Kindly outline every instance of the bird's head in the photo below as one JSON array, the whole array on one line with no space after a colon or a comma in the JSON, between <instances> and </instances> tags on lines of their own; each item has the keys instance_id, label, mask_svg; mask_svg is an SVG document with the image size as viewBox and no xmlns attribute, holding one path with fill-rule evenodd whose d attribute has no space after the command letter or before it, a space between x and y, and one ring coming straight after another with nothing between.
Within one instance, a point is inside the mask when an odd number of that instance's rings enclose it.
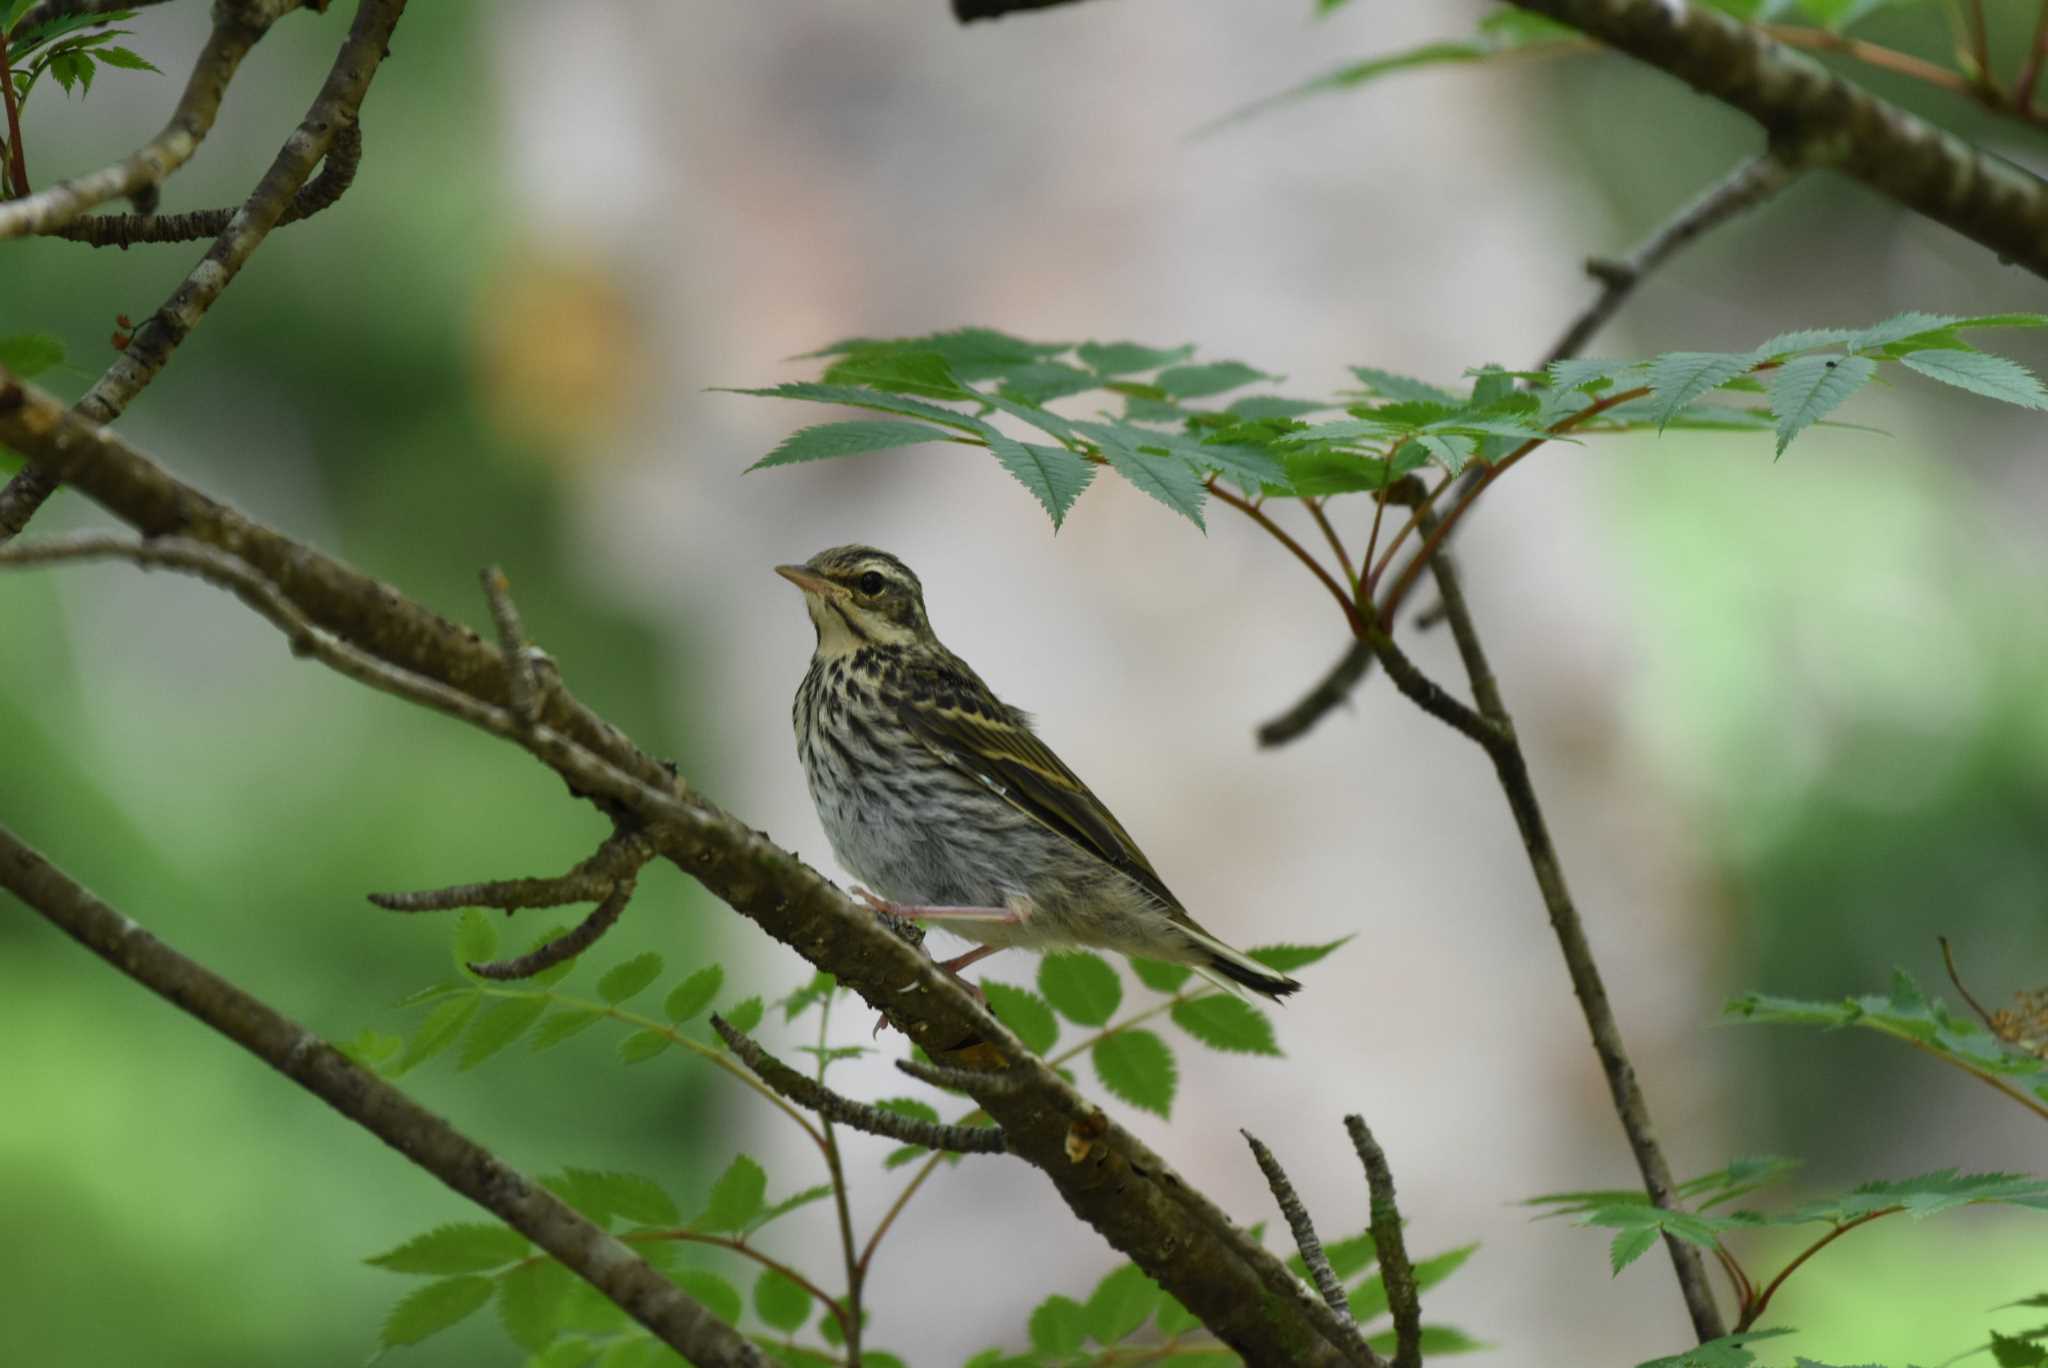
<instances>
[{"instance_id":1,"label":"bird's head","mask_svg":"<svg viewBox=\"0 0 2048 1368\"><path fill-rule=\"evenodd\" d=\"M823 550L803 565L780 565L775 570L802 590L818 636L818 652L825 655L848 654L866 645L897 649L932 643L933 637L922 599L921 585L915 573L894 556L868 546L852 545Z\"/></svg>"}]
</instances>

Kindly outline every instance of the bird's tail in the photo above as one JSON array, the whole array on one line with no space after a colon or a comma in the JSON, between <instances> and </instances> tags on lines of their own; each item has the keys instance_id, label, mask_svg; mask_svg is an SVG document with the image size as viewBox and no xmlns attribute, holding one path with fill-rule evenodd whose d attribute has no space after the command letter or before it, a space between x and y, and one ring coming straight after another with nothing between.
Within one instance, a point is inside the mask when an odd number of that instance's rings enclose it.
<instances>
[{"instance_id":1,"label":"bird's tail","mask_svg":"<svg viewBox=\"0 0 2048 1368\"><path fill-rule=\"evenodd\" d=\"M1276 1002L1302 988L1299 982L1262 964L1205 932L1184 926L1197 957L1194 967L1203 977L1232 991L1248 989Z\"/></svg>"}]
</instances>

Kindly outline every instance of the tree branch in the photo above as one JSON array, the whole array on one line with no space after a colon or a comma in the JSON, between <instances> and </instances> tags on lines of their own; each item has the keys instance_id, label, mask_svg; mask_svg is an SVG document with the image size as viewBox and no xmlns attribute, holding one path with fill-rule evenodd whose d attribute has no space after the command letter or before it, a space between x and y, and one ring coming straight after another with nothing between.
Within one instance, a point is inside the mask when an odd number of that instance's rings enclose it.
<instances>
[{"instance_id":1,"label":"tree branch","mask_svg":"<svg viewBox=\"0 0 2048 1368\"><path fill-rule=\"evenodd\" d=\"M763 1082L786 1098L826 1118L876 1136L931 1149L961 1153L1004 1154L1008 1149L998 1127L947 1125L905 1116L845 1097L774 1057L762 1046L715 1013L709 1019L714 1030Z\"/></svg>"},{"instance_id":2,"label":"tree branch","mask_svg":"<svg viewBox=\"0 0 2048 1368\"><path fill-rule=\"evenodd\" d=\"M939 1088L965 1093L974 1096L1015 1092L1025 1083L1020 1076L983 1069L961 1069L929 1064L915 1059L905 1058L895 1061L896 1068L909 1076Z\"/></svg>"},{"instance_id":3,"label":"tree branch","mask_svg":"<svg viewBox=\"0 0 2048 1368\"><path fill-rule=\"evenodd\" d=\"M1311 1367L1341 1362L1342 1325L1276 1258L1134 1136L1089 1103L925 956L889 932L816 872L738 819L704 799L560 687L547 691L538 726L523 729L511 715L506 663L498 649L377 581L243 516L181 483L105 427L85 421L42 391L0 371L0 440L150 537L200 544L237 563L311 629L294 636L364 681L448 713L525 747L609 813L631 813L649 844L721 899L889 1016L917 1043L948 1065L1001 1068L1020 1079L1015 1091L989 1091L981 1100L1015 1152L1046 1174L1067 1205L1247 1359Z\"/></svg>"},{"instance_id":4,"label":"tree branch","mask_svg":"<svg viewBox=\"0 0 2048 1368\"><path fill-rule=\"evenodd\" d=\"M85 216L45 235L98 248L199 241L223 234L239 210L225 207L170 215L129 213ZM361 163L362 145L360 129L352 123L337 130L317 176L300 188L277 220L279 227L305 220L333 206L351 186Z\"/></svg>"},{"instance_id":5,"label":"tree branch","mask_svg":"<svg viewBox=\"0 0 2048 1368\"><path fill-rule=\"evenodd\" d=\"M753 1346L623 1244L384 1080L355 1064L328 1043L177 951L92 895L0 825L0 884L107 963L244 1048L461 1194L496 1214L590 1284L693 1363L701 1365L760 1365L763 1361Z\"/></svg>"},{"instance_id":6,"label":"tree branch","mask_svg":"<svg viewBox=\"0 0 2048 1368\"><path fill-rule=\"evenodd\" d=\"M353 123L407 0L362 0L351 28L313 104L244 205L168 300L138 329L126 349L79 402L78 411L99 424L111 423L159 372L270 231L343 128ZM18 534L57 487L48 470L23 469L0 492L0 545ZM229 13L253 15L266 25L297 0L271 0L267 6L245 0L239 9L225 2L218 7L212 45L226 32L242 32L230 23ZM221 75L205 120L209 124L233 65ZM25 201L0 206L0 229L5 227L7 213ZM251 27L243 53L264 30ZM195 69L194 88L200 84L200 69Z\"/></svg>"},{"instance_id":7,"label":"tree branch","mask_svg":"<svg viewBox=\"0 0 2048 1368\"><path fill-rule=\"evenodd\" d=\"M1682 79L1704 94L1751 116L1765 128L1773 149L1794 165L1831 166L2038 275L2048 276L2048 182L1957 137L1862 89L1754 27L1705 6L1650 0L1512 0L1519 8L1548 16Z\"/></svg>"},{"instance_id":8,"label":"tree branch","mask_svg":"<svg viewBox=\"0 0 2048 1368\"><path fill-rule=\"evenodd\" d=\"M1367 1178L1370 1208L1370 1227L1396 1332L1396 1350L1391 1368L1417 1368L1420 1363L1420 1319L1419 1290L1406 1248L1391 1169L1383 1151L1360 1114L1351 1114L1343 1118Z\"/></svg>"},{"instance_id":9,"label":"tree branch","mask_svg":"<svg viewBox=\"0 0 2048 1368\"><path fill-rule=\"evenodd\" d=\"M1569 327L1550 350L1538 369L1545 369L1558 360L1578 355L1594 334L1624 305L1644 277L1670 256L1714 228L1763 203L1798 177L1798 169L1769 152L1747 159L1727 177L1706 189L1622 259L1588 259L1585 269L1605 286L1601 293Z\"/></svg>"},{"instance_id":10,"label":"tree branch","mask_svg":"<svg viewBox=\"0 0 2048 1368\"><path fill-rule=\"evenodd\" d=\"M1354 1341L1349 1347L1355 1360L1372 1368L1385 1368L1385 1362L1357 1335L1347 1296L1326 1255L1307 1211L1284 1170L1266 1145L1245 1129L1239 1132L1246 1140L1293 1235L1305 1266L1324 1301L1343 1323L1354 1328Z\"/></svg>"}]
</instances>

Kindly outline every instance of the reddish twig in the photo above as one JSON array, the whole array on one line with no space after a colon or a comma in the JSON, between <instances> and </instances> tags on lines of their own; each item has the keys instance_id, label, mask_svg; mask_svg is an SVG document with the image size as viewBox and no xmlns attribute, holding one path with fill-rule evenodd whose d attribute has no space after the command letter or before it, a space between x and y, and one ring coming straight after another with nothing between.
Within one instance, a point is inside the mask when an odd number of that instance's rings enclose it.
<instances>
[{"instance_id":1,"label":"reddish twig","mask_svg":"<svg viewBox=\"0 0 2048 1368\"><path fill-rule=\"evenodd\" d=\"M1737 1333L1750 1329L1766 1310L1772 1297L1789 1276L1823 1248L1850 1231L1875 1220L1905 1210L1903 1206L1895 1205L1853 1219L1837 1226L1804 1250L1782 1269L1753 1300L1745 1304L1734 1328Z\"/></svg>"},{"instance_id":2,"label":"reddish twig","mask_svg":"<svg viewBox=\"0 0 2048 1368\"><path fill-rule=\"evenodd\" d=\"M2029 49L2018 78L2014 96L2014 110L2023 117L2034 118L2032 106L2033 95L2043 67L2044 59L2048 59L2048 0L2043 0Z\"/></svg>"},{"instance_id":3,"label":"reddish twig","mask_svg":"<svg viewBox=\"0 0 2048 1368\"><path fill-rule=\"evenodd\" d=\"M26 197L30 192L23 149L18 100L12 73L7 33L0 29L0 101L4 101L8 141L8 177L11 185L7 198Z\"/></svg>"},{"instance_id":4,"label":"reddish twig","mask_svg":"<svg viewBox=\"0 0 2048 1368\"><path fill-rule=\"evenodd\" d=\"M1315 575L1338 603L1354 636L1362 638L1366 635L1365 623L1357 607L1336 579L1294 538L1253 503L1227 490L1212 475L1206 483L1208 490L1220 500L1246 514L1286 548Z\"/></svg>"}]
</instances>

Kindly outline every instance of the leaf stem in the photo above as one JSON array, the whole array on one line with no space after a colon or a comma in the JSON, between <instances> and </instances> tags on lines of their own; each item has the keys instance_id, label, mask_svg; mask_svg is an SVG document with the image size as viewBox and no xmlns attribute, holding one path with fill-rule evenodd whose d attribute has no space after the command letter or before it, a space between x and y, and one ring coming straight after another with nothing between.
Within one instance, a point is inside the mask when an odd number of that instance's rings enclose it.
<instances>
[{"instance_id":1,"label":"leaf stem","mask_svg":"<svg viewBox=\"0 0 2048 1368\"><path fill-rule=\"evenodd\" d=\"M823 1136L823 1149L833 1193L843 1263L847 1280L847 1312L842 1322L849 1368L860 1368L861 1356L860 1337L865 1266L856 1255L848 1186L832 1120L820 1113L819 1121ZM832 992L827 991L820 1004L817 1076L822 1085L829 1059L827 1049Z\"/></svg>"},{"instance_id":2,"label":"leaf stem","mask_svg":"<svg viewBox=\"0 0 2048 1368\"><path fill-rule=\"evenodd\" d=\"M628 1232L617 1237L627 1244L665 1242L691 1243L722 1248L737 1253L790 1280L828 1308L845 1329L848 1318L846 1307L794 1268L768 1255L745 1241L743 1237L724 1236L677 1227L654 1230L640 1230Z\"/></svg>"},{"instance_id":3,"label":"leaf stem","mask_svg":"<svg viewBox=\"0 0 2048 1368\"><path fill-rule=\"evenodd\" d=\"M902 1189L871 1234L859 1257L859 1265L864 1278L881 1241L911 1199L932 1174L945 1156L942 1152L933 1152L917 1172Z\"/></svg>"},{"instance_id":4,"label":"leaf stem","mask_svg":"<svg viewBox=\"0 0 2048 1368\"><path fill-rule=\"evenodd\" d=\"M1364 637L1365 626L1359 611L1343 588L1324 566L1295 539L1275 522L1258 506L1221 486L1215 477L1211 475L1206 482L1206 487L1215 497L1245 513L1285 547L1315 575L1338 603L1354 636Z\"/></svg>"},{"instance_id":5,"label":"leaf stem","mask_svg":"<svg viewBox=\"0 0 2048 1368\"><path fill-rule=\"evenodd\" d=\"M2043 0L2037 19L2029 50L2018 77L2014 100L2015 111L2023 118L2034 118L2032 105L2034 92L2042 70L2044 58L2048 58L2048 0Z\"/></svg>"},{"instance_id":6,"label":"leaf stem","mask_svg":"<svg viewBox=\"0 0 2048 1368\"><path fill-rule=\"evenodd\" d=\"M1894 1205L1841 1223L1806 1248L1780 1271L1753 1300L1745 1302L1735 1328L1737 1333L1750 1329L1767 1308L1774 1294L1790 1275L1826 1246L1855 1228L1905 1209L1902 1205Z\"/></svg>"},{"instance_id":7,"label":"leaf stem","mask_svg":"<svg viewBox=\"0 0 2048 1368\"><path fill-rule=\"evenodd\" d=\"M9 193L0 198L22 198L30 194L19 116L19 107L8 50L8 33L0 27L0 101L4 101L7 128Z\"/></svg>"},{"instance_id":8,"label":"leaf stem","mask_svg":"<svg viewBox=\"0 0 2048 1368\"><path fill-rule=\"evenodd\" d=\"M1356 600L1359 584L1358 575L1351 565L1347 551L1326 514L1323 499L1307 498L1303 501L1313 519L1322 531L1336 558L1352 591L1352 599ZM1374 529L1377 530L1377 515Z\"/></svg>"}]
</instances>

